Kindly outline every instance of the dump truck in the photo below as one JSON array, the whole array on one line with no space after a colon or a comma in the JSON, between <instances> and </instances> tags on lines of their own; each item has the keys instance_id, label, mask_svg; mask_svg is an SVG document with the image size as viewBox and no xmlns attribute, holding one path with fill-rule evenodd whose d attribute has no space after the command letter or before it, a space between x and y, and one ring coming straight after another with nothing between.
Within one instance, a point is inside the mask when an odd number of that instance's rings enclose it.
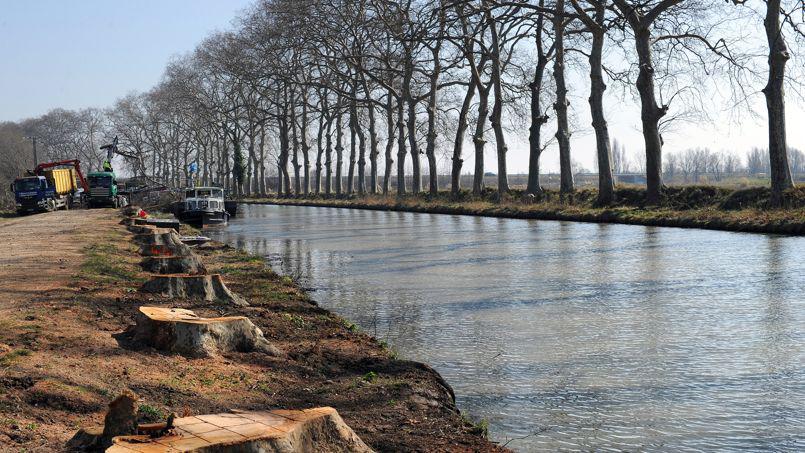
<instances>
[{"instance_id":1,"label":"dump truck","mask_svg":"<svg viewBox=\"0 0 805 453\"><path fill-rule=\"evenodd\" d=\"M122 207L128 204L127 198L121 193L115 173L110 171L102 171L88 173L89 189L86 200L88 208L105 207Z\"/></svg>"},{"instance_id":2,"label":"dump truck","mask_svg":"<svg viewBox=\"0 0 805 453\"><path fill-rule=\"evenodd\" d=\"M89 189L80 169L80 163L77 159L57 162L41 163L26 176L15 179L11 187L14 192L17 212L21 215L36 212L53 211L59 209L68 209L75 204L80 204L83 193Z\"/></svg>"}]
</instances>

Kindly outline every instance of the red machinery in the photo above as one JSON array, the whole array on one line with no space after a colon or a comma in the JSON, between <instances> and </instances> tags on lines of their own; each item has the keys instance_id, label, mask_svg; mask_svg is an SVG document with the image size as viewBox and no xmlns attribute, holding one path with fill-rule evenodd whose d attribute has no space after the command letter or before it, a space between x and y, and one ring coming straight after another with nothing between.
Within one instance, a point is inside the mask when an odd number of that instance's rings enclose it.
<instances>
[{"instance_id":1,"label":"red machinery","mask_svg":"<svg viewBox=\"0 0 805 453\"><path fill-rule=\"evenodd\" d=\"M43 163L38 164L34 170L33 169L33 174L37 176L41 176L42 171L51 168L55 167L70 166L74 167L79 178L81 184L84 190L87 195L90 191L89 186L81 171L80 164L80 160L74 159L76 160L67 160L55 162Z\"/></svg>"}]
</instances>

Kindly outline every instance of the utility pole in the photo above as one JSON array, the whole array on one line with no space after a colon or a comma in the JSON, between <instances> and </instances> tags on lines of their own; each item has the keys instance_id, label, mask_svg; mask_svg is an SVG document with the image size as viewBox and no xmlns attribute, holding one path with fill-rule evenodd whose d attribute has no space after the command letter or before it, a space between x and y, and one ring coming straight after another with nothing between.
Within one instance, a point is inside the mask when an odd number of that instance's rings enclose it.
<instances>
[{"instance_id":1,"label":"utility pole","mask_svg":"<svg viewBox=\"0 0 805 453\"><path fill-rule=\"evenodd\" d=\"M31 168L35 168L38 164L37 147L37 138L34 136L27 136L25 137L32 140L33 154L33 167Z\"/></svg>"}]
</instances>

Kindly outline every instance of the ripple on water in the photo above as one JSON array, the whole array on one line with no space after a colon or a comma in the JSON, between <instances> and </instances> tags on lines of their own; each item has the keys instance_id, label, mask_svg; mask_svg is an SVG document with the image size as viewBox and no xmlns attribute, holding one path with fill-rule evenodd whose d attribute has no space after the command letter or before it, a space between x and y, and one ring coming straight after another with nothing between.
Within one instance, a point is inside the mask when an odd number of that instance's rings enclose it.
<instances>
[{"instance_id":1,"label":"ripple on water","mask_svg":"<svg viewBox=\"0 0 805 453\"><path fill-rule=\"evenodd\" d=\"M459 407L472 416L489 420L491 437L521 451L683 451L750 450L803 451L805 440L805 256L805 239L680 229L515 220L297 207L243 206L242 215L226 229L210 232L216 238L277 259L274 263L282 272L303 276L321 304L355 321L367 331L389 341L404 357L429 362L454 386Z\"/></svg>"}]
</instances>

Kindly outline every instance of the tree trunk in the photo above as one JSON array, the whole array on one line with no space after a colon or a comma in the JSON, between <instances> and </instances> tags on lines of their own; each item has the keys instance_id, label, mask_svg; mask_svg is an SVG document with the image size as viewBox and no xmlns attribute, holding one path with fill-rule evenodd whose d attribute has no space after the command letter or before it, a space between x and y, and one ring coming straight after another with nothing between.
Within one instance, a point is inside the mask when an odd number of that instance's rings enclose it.
<instances>
[{"instance_id":1,"label":"tree trunk","mask_svg":"<svg viewBox=\"0 0 805 453\"><path fill-rule=\"evenodd\" d=\"M295 105L292 105L291 112L291 126L292 148L292 158L291 160L294 174L294 178L293 182L294 186L294 194L299 195L301 191L301 180L300 175L301 165L299 162L299 145L298 128L296 118Z\"/></svg>"},{"instance_id":2,"label":"tree trunk","mask_svg":"<svg viewBox=\"0 0 805 453\"><path fill-rule=\"evenodd\" d=\"M260 135L261 138L259 150L259 160L260 180L259 191L262 196L265 196L268 192L266 181L266 177L265 170L266 172L265 157L265 142L266 138L265 125L262 125Z\"/></svg>"},{"instance_id":3,"label":"tree trunk","mask_svg":"<svg viewBox=\"0 0 805 453\"><path fill-rule=\"evenodd\" d=\"M481 194L484 188L484 174L485 170L484 159L484 150L486 142L484 138L484 131L489 112L488 107L488 100L491 84L479 89L479 97L478 116L475 131L473 138L475 155L473 187L473 194L477 196Z\"/></svg>"},{"instance_id":4,"label":"tree trunk","mask_svg":"<svg viewBox=\"0 0 805 453\"><path fill-rule=\"evenodd\" d=\"M451 180L451 193L454 198L459 194L461 173L464 161L462 156L463 152L463 147L466 131L468 127L467 117L475 94L476 87L474 77L473 77L468 86L462 106L459 112L452 159Z\"/></svg>"},{"instance_id":5,"label":"tree trunk","mask_svg":"<svg viewBox=\"0 0 805 453\"><path fill-rule=\"evenodd\" d=\"M378 164L377 159L379 154L378 145L379 147L376 129L376 122L374 106L370 101L367 106L368 111L369 127L370 149L370 167L369 188L369 192L373 194L377 193Z\"/></svg>"},{"instance_id":6,"label":"tree trunk","mask_svg":"<svg viewBox=\"0 0 805 453\"><path fill-rule=\"evenodd\" d=\"M639 63L639 72L636 85L641 101L641 118L645 147L646 157L647 203L651 205L659 205L663 186L662 179L662 151L663 141L659 129L659 121L667 112L667 106L660 107L657 103L654 92L654 70L652 62L651 43L651 35L648 26L643 26L635 30L635 42Z\"/></svg>"},{"instance_id":7,"label":"tree trunk","mask_svg":"<svg viewBox=\"0 0 805 453\"><path fill-rule=\"evenodd\" d=\"M328 118L327 122L325 160L325 194L329 196L332 192L332 118Z\"/></svg>"},{"instance_id":8,"label":"tree trunk","mask_svg":"<svg viewBox=\"0 0 805 453\"><path fill-rule=\"evenodd\" d=\"M356 133L358 137L358 141L357 180L357 192L364 195L366 191L365 176L366 160L365 156L366 152L366 141L364 132L357 118L356 119Z\"/></svg>"},{"instance_id":9,"label":"tree trunk","mask_svg":"<svg viewBox=\"0 0 805 453\"><path fill-rule=\"evenodd\" d=\"M590 68L591 90L589 101L591 109L592 123L596 136L596 145L598 162L599 190L597 204L601 206L611 204L614 200L614 182L612 173L610 139L603 104L603 98L606 87L603 76L602 65L603 48L606 36L604 26L606 1L600 0L594 4L595 10L595 21L598 27L593 29L591 52L589 58Z\"/></svg>"},{"instance_id":10,"label":"tree trunk","mask_svg":"<svg viewBox=\"0 0 805 453\"><path fill-rule=\"evenodd\" d=\"M310 145L308 141L308 102L307 89L304 89L302 96L302 114L300 132L301 146L303 161L303 179L302 192L306 197L310 192L310 158L309 160Z\"/></svg>"},{"instance_id":11,"label":"tree trunk","mask_svg":"<svg viewBox=\"0 0 805 453\"><path fill-rule=\"evenodd\" d=\"M342 191L342 177L343 155L343 137L342 116L340 110L337 115L336 128L336 159L335 186L334 188L336 195L341 195Z\"/></svg>"},{"instance_id":12,"label":"tree trunk","mask_svg":"<svg viewBox=\"0 0 805 453\"><path fill-rule=\"evenodd\" d=\"M385 150L385 165L382 191L383 195L388 195L390 188L390 178L392 170L393 162L392 156L394 144L395 129L394 118L394 113L393 94L391 90L387 94L386 114L387 126L387 138Z\"/></svg>"},{"instance_id":13,"label":"tree trunk","mask_svg":"<svg viewBox=\"0 0 805 453\"><path fill-rule=\"evenodd\" d=\"M421 192L421 176L419 150L416 138L416 102L411 93L411 83L413 75L413 64L410 49L406 48L406 54L405 73L403 91L405 100L407 104L407 119L408 139L410 150L412 157L412 193L416 194Z\"/></svg>"},{"instance_id":14,"label":"tree trunk","mask_svg":"<svg viewBox=\"0 0 805 453\"><path fill-rule=\"evenodd\" d=\"M409 146L412 157L412 184L411 191L415 194L420 193L422 189L421 182L420 152L416 138L416 104L411 97L408 106L408 116L407 120L408 138Z\"/></svg>"},{"instance_id":15,"label":"tree trunk","mask_svg":"<svg viewBox=\"0 0 805 453\"><path fill-rule=\"evenodd\" d=\"M288 170L288 163L290 148L289 137L288 108L287 103L282 110L281 115L279 115L280 137L280 156L278 160L278 194L283 193L290 196L291 188L290 178Z\"/></svg>"},{"instance_id":16,"label":"tree trunk","mask_svg":"<svg viewBox=\"0 0 805 453\"><path fill-rule=\"evenodd\" d=\"M438 96L438 83L441 71L441 49L445 26L444 6L440 0L439 15L439 34L432 50L433 70L429 78L430 86L428 97L427 115L428 117L428 126L426 140L426 155L428 163L429 173L429 191L432 196L438 194L438 173L436 157L436 142L437 138L436 125L437 106Z\"/></svg>"},{"instance_id":17,"label":"tree trunk","mask_svg":"<svg viewBox=\"0 0 805 453\"><path fill-rule=\"evenodd\" d=\"M782 192L794 186L787 154L787 144L785 114L784 88L785 66L790 57L785 40L781 32L780 9L781 0L768 0L764 26L769 46L769 56L768 60L769 72L767 85L763 90L766 100L768 115L769 143L770 175L774 203L779 205L782 201Z\"/></svg>"},{"instance_id":18,"label":"tree trunk","mask_svg":"<svg viewBox=\"0 0 805 453\"><path fill-rule=\"evenodd\" d=\"M543 51L542 34L543 29L542 16L538 20L536 42L538 53L537 64L532 82L529 86L531 91L531 100L530 104L531 124L529 130L529 169L527 187L526 193L531 194L540 194L542 190L540 179L540 160L542 151L541 134L541 127L548 122L548 116L542 112L541 97L543 86L545 70L549 61L549 56Z\"/></svg>"},{"instance_id":19,"label":"tree trunk","mask_svg":"<svg viewBox=\"0 0 805 453\"><path fill-rule=\"evenodd\" d=\"M555 136L558 142L560 161L560 193L565 194L573 193L574 187L570 151L570 135L568 120L568 109L567 90L565 78L564 43L565 25L565 0L557 0L554 18L555 41L554 74L556 89L556 100L554 107L557 117L557 131Z\"/></svg>"},{"instance_id":20,"label":"tree trunk","mask_svg":"<svg viewBox=\"0 0 805 453\"><path fill-rule=\"evenodd\" d=\"M256 142L258 133L256 128L252 128L250 135L250 140L249 151L251 168L250 175L251 180L249 184L249 194L255 194L260 192L259 185L260 181L259 174L259 161L257 153L257 147Z\"/></svg>"},{"instance_id":21,"label":"tree trunk","mask_svg":"<svg viewBox=\"0 0 805 453\"><path fill-rule=\"evenodd\" d=\"M325 118L323 114L319 117L317 137L317 153L316 158L314 179L313 188L313 192L318 195L321 190L321 178L323 165L322 160L324 153L324 146Z\"/></svg>"},{"instance_id":22,"label":"tree trunk","mask_svg":"<svg viewBox=\"0 0 805 453\"><path fill-rule=\"evenodd\" d=\"M237 196L241 196L243 193L244 171L245 169L243 164L244 162L242 150L241 137L238 131L237 124L232 136L233 140L233 156L234 164L233 173L235 185L235 192Z\"/></svg>"},{"instance_id":23,"label":"tree trunk","mask_svg":"<svg viewBox=\"0 0 805 453\"><path fill-rule=\"evenodd\" d=\"M404 195L406 191L405 176L405 166L406 146L404 114L405 105L404 98L398 99L397 112L398 144L397 175L397 197Z\"/></svg>"},{"instance_id":24,"label":"tree trunk","mask_svg":"<svg viewBox=\"0 0 805 453\"><path fill-rule=\"evenodd\" d=\"M498 165L498 194L509 193L507 174L507 163L506 159L507 149L502 123L502 117L503 99L501 74L500 49L496 22L492 16L491 9L487 8L485 12L487 23L490 33L492 50L491 61L492 65L491 80L494 89L495 101L490 119L493 129L496 141L496 146Z\"/></svg>"},{"instance_id":25,"label":"tree trunk","mask_svg":"<svg viewBox=\"0 0 805 453\"><path fill-rule=\"evenodd\" d=\"M357 109L355 100L350 101L349 127L350 135L350 150L347 183L347 194L352 194L354 190L354 178L356 158L357 136L357 130L358 126L357 121Z\"/></svg>"}]
</instances>

